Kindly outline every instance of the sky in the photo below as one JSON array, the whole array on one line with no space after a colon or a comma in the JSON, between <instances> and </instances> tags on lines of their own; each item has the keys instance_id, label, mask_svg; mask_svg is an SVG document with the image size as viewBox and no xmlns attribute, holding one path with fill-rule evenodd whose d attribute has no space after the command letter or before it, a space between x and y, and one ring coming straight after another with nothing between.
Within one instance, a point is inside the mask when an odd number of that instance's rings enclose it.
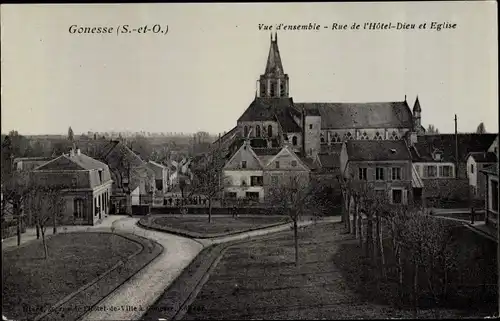
<instances>
[{"instance_id":1,"label":"sky","mask_svg":"<svg viewBox=\"0 0 500 321\"><path fill-rule=\"evenodd\" d=\"M76 134L92 131L209 132L215 134L230 130L254 98L257 78L264 72L270 41L270 31L259 29L259 25L302 25L310 23L320 25L320 30L278 30L278 42L284 69L290 78L290 94L296 102L366 102L403 101L406 96L411 108L417 94L422 106L422 125L434 124L441 132L454 132L454 113L458 118L459 132L474 132L479 123L484 122L487 132L498 132L497 2L476 2L298 3L229 3L121 4L1 5L1 132L16 130L22 134L66 134L70 125ZM398 23L415 23L415 30L364 30L365 22ZM169 31L165 34L116 33L118 26L129 25L129 30L146 25L150 28L157 24ZM71 34L68 29L73 25L80 27L114 27L112 34ZM432 21L443 24L457 24L455 29L429 29ZM348 30L331 30L332 23L348 24ZM360 25L360 30L349 29L354 22ZM426 29L417 29L421 23L426 23Z\"/></svg>"}]
</instances>

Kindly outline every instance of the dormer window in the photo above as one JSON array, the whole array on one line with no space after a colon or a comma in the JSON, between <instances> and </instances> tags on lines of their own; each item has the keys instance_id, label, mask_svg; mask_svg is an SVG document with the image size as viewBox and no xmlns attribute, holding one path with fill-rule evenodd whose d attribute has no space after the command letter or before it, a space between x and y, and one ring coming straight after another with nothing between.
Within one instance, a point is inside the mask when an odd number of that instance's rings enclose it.
<instances>
[{"instance_id":1,"label":"dormer window","mask_svg":"<svg viewBox=\"0 0 500 321\"><path fill-rule=\"evenodd\" d=\"M436 162L437 161L441 161L442 152L438 150L436 150L435 152L434 150L433 157Z\"/></svg>"},{"instance_id":2,"label":"dormer window","mask_svg":"<svg viewBox=\"0 0 500 321\"><path fill-rule=\"evenodd\" d=\"M256 128L256 137L260 137L261 135L261 129L259 125L257 125Z\"/></svg>"}]
</instances>

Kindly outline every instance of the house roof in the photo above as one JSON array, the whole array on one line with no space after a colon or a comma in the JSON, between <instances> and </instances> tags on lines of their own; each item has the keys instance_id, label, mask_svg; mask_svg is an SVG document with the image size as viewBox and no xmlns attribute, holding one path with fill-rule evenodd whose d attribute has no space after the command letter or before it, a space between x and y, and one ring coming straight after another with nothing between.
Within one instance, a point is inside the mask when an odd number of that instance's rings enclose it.
<instances>
[{"instance_id":1,"label":"house roof","mask_svg":"<svg viewBox=\"0 0 500 321\"><path fill-rule=\"evenodd\" d=\"M36 170L83 170L104 169L108 167L107 165L84 154L80 153L81 154L64 154L36 168ZM64 160L70 161L69 163L65 161Z\"/></svg>"},{"instance_id":2,"label":"house roof","mask_svg":"<svg viewBox=\"0 0 500 321\"><path fill-rule=\"evenodd\" d=\"M282 149L283 148L258 148L252 147L253 150L257 156L274 155L278 154Z\"/></svg>"},{"instance_id":3,"label":"house roof","mask_svg":"<svg viewBox=\"0 0 500 321\"><path fill-rule=\"evenodd\" d=\"M306 115L311 116L321 116L319 109L315 107L315 104L307 103L296 103L294 104L297 110L304 110Z\"/></svg>"},{"instance_id":4,"label":"house roof","mask_svg":"<svg viewBox=\"0 0 500 321\"><path fill-rule=\"evenodd\" d=\"M411 158L410 152L404 140L350 140L346 142L347 153L349 161L377 161L406 160L410 160Z\"/></svg>"},{"instance_id":5,"label":"house roof","mask_svg":"<svg viewBox=\"0 0 500 321\"><path fill-rule=\"evenodd\" d=\"M471 154L470 152L468 157L473 157L474 160L478 163L493 163L497 162L497 157L495 153L491 152L472 152Z\"/></svg>"},{"instance_id":6,"label":"house roof","mask_svg":"<svg viewBox=\"0 0 500 321\"><path fill-rule=\"evenodd\" d=\"M54 159L54 157L22 157L18 158L14 158L14 163L16 163L20 161L49 161Z\"/></svg>"},{"instance_id":7,"label":"house roof","mask_svg":"<svg viewBox=\"0 0 500 321\"><path fill-rule=\"evenodd\" d=\"M442 152L442 161L454 162L456 161L455 152L455 134L433 134L431 135L424 135L418 136L417 141L414 145L418 154L418 159L421 161L433 161L432 154L436 149ZM458 157L460 162L465 162L469 153L476 152L486 152L497 136L497 134L484 134L469 133L465 134L457 134L458 150Z\"/></svg>"},{"instance_id":8,"label":"house roof","mask_svg":"<svg viewBox=\"0 0 500 321\"><path fill-rule=\"evenodd\" d=\"M153 165L163 169L167 169L168 168L164 165L151 160L150 160L147 162Z\"/></svg>"},{"instance_id":9,"label":"house roof","mask_svg":"<svg viewBox=\"0 0 500 321\"><path fill-rule=\"evenodd\" d=\"M340 143L334 143L336 144L326 145L321 145L319 154L325 154L336 153L340 153L342 149L342 144Z\"/></svg>"},{"instance_id":10,"label":"house roof","mask_svg":"<svg viewBox=\"0 0 500 321\"><path fill-rule=\"evenodd\" d=\"M312 113L315 108L321 116L321 125L322 129L326 129L331 128L335 129L340 128L408 128L413 126L413 116L407 102L381 102L359 103L296 103L297 106L302 107L309 111L308 113Z\"/></svg>"},{"instance_id":11,"label":"house roof","mask_svg":"<svg viewBox=\"0 0 500 321\"><path fill-rule=\"evenodd\" d=\"M330 154L319 154L318 157L319 157L322 168L329 169L339 168L340 166L340 154L338 153L334 153Z\"/></svg>"}]
</instances>

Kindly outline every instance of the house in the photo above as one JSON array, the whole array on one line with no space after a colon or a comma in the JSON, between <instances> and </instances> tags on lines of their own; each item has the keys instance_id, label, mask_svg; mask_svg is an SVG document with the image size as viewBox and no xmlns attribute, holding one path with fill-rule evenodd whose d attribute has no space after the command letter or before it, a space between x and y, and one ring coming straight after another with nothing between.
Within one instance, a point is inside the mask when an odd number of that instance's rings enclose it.
<instances>
[{"instance_id":1,"label":"house","mask_svg":"<svg viewBox=\"0 0 500 321\"><path fill-rule=\"evenodd\" d=\"M340 155L340 167L341 175L346 179L350 179L354 184L355 188L365 189L369 194L372 190L378 197L389 200L390 204L409 204L413 202L412 167L411 155L406 140L369 140L361 141L352 140L343 143L342 149Z\"/></svg>"},{"instance_id":2,"label":"house","mask_svg":"<svg viewBox=\"0 0 500 321\"><path fill-rule=\"evenodd\" d=\"M457 204L461 202L464 207L468 207L470 194L469 185L470 168L467 167L467 159L470 153L487 151L492 145L497 135L493 134L435 134L418 136L416 142L411 145L412 160L416 171L421 178L424 184L423 193L423 198L427 201L429 206L439 206L440 202L452 201Z\"/></svg>"},{"instance_id":3,"label":"house","mask_svg":"<svg viewBox=\"0 0 500 321\"><path fill-rule=\"evenodd\" d=\"M34 169L31 173L31 179L33 183L45 187L61 188L65 199L65 207L61 223L63 224L94 225L109 214L109 204L112 191L112 181L109 167L105 164L82 153L78 150L73 150L68 154L64 154Z\"/></svg>"},{"instance_id":4,"label":"house","mask_svg":"<svg viewBox=\"0 0 500 321\"><path fill-rule=\"evenodd\" d=\"M298 177L306 185L309 181L309 177L310 169L307 163L302 159L287 145L282 148L253 148L247 139L242 145L234 154L225 165L223 169L224 185L224 195L226 199L239 199L244 198L262 202L265 201L265 196L269 193L271 189L275 188L291 177Z\"/></svg>"},{"instance_id":5,"label":"house","mask_svg":"<svg viewBox=\"0 0 500 321\"><path fill-rule=\"evenodd\" d=\"M54 157L25 157L21 158L15 158L14 161L14 168L19 171L30 171L54 159Z\"/></svg>"},{"instance_id":6,"label":"house","mask_svg":"<svg viewBox=\"0 0 500 321\"><path fill-rule=\"evenodd\" d=\"M496 164L498 160L497 155L493 152L489 152L476 152L470 153L467 157L467 170L471 195L475 199L484 200L486 191L486 186L485 182L486 176L478 173L483 169L492 165Z\"/></svg>"},{"instance_id":7,"label":"house","mask_svg":"<svg viewBox=\"0 0 500 321\"><path fill-rule=\"evenodd\" d=\"M480 171L485 177L485 181L484 179L486 193L485 194L485 222L487 225L490 224L497 226L498 222L499 205L498 174L498 163L480 170Z\"/></svg>"},{"instance_id":8,"label":"house","mask_svg":"<svg viewBox=\"0 0 500 321\"><path fill-rule=\"evenodd\" d=\"M154 172L156 185L155 186L156 190L160 191L161 192L167 192L169 188L169 168L164 165L158 163L151 160L149 160L147 164L148 168L149 168Z\"/></svg>"}]
</instances>

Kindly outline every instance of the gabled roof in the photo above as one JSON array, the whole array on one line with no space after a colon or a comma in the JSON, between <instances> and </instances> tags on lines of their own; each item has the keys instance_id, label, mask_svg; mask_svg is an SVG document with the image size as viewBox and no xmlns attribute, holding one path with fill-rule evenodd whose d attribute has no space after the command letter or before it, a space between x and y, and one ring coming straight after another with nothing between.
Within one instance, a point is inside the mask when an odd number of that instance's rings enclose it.
<instances>
[{"instance_id":1,"label":"gabled roof","mask_svg":"<svg viewBox=\"0 0 500 321\"><path fill-rule=\"evenodd\" d=\"M497 164L486 167L480 170L480 172L491 175L498 176L498 164Z\"/></svg>"},{"instance_id":2,"label":"gabled roof","mask_svg":"<svg viewBox=\"0 0 500 321\"><path fill-rule=\"evenodd\" d=\"M432 153L436 150L440 150L442 153L442 161L455 162L455 150L456 146L455 141L455 134L434 134L432 135L422 135L417 137L417 143L414 144L421 161L432 161ZM458 148L458 157L460 162L465 162L468 154L474 152L486 152L497 136L497 134L481 134L471 133L465 134L457 134Z\"/></svg>"},{"instance_id":3,"label":"gabled roof","mask_svg":"<svg viewBox=\"0 0 500 321\"><path fill-rule=\"evenodd\" d=\"M168 168L164 165L151 160L149 160L148 163L150 163L150 164L163 169L167 169Z\"/></svg>"},{"instance_id":4,"label":"gabled roof","mask_svg":"<svg viewBox=\"0 0 500 321\"><path fill-rule=\"evenodd\" d=\"M303 160L306 158L301 157L300 154L296 153L288 147L286 146L285 146L279 150L278 153L270 157L263 165L267 167L268 166L276 159L281 155L283 154L287 154L299 161L299 162L305 169L309 170L312 168Z\"/></svg>"},{"instance_id":5,"label":"gabled roof","mask_svg":"<svg viewBox=\"0 0 500 321\"><path fill-rule=\"evenodd\" d=\"M410 152L404 140L350 140L345 143L346 144L348 159L350 161L381 161L404 160L411 160Z\"/></svg>"},{"instance_id":6,"label":"gabled roof","mask_svg":"<svg viewBox=\"0 0 500 321\"><path fill-rule=\"evenodd\" d=\"M297 106L303 107L307 110L317 109L321 117L321 125L322 129L355 128L409 128L413 127L413 116L407 102L384 102L362 103L296 103Z\"/></svg>"},{"instance_id":7,"label":"gabled roof","mask_svg":"<svg viewBox=\"0 0 500 321\"><path fill-rule=\"evenodd\" d=\"M477 163L493 163L497 162L497 157L495 153L491 152L471 152L473 153L469 153L468 157L472 157Z\"/></svg>"},{"instance_id":8,"label":"gabled roof","mask_svg":"<svg viewBox=\"0 0 500 321\"><path fill-rule=\"evenodd\" d=\"M69 155L64 154L36 168L35 170L83 170L104 169L108 167L107 165L86 155L79 153L81 154Z\"/></svg>"}]
</instances>

